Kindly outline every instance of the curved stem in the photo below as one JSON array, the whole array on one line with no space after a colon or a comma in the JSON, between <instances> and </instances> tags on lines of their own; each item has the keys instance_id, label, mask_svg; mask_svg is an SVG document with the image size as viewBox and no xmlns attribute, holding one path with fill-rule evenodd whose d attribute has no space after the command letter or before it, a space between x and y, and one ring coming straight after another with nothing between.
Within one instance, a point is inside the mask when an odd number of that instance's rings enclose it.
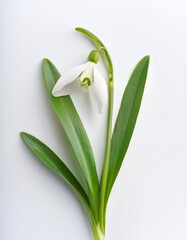
<instances>
[{"instance_id":1,"label":"curved stem","mask_svg":"<svg viewBox=\"0 0 187 240\"><path fill-rule=\"evenodd\" d=\"M105 217L106 207L105 200L106 188L108 172L110 155L111 142L112 128L112 124L113 104L113 67L111 59L109 53L104 45L99 38L87 30L83 28L76 28L77 31L83 34L91 40L97 48L99 52L101 52L102 57L108 73L108 77L109 81L108 86L108 106L107 127L106 143L105 154L105 158L103 167L101 183L100 187L99 208L99 218L100 228L103 234L105 233Z\"/></svg>"}]
</instances>

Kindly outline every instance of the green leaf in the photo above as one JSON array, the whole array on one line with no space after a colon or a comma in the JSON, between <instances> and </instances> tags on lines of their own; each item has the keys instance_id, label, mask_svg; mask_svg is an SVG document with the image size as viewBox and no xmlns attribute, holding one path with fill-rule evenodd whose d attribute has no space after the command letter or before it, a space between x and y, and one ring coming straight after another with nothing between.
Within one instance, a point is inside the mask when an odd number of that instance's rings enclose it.
<instances>
[{"instance_id":1,"label":"green leaf","mask_svg":"<svg viewBox=\"0 0 187 240\"><path fill-rule=\"evenodd\" d=\"M131 76L127 85L124 93L119 111L115 125L114 131L112 136L110 156L108 173L107 184L105 199L105 203L106 205L111 190L115 180L117 176L126 153L131 139L137 118L140 107L147 75L149 63L149 56L145 56L137 65L134 70Z\"/></svg>"},{"instance_id":2,"label":"green leaf","mask_svg":"<svg viewBox=\"0 0 187 240\"><path fill-rule=\"evenodd\" d=\"M78 181L72 173L68 168L62 161L51 149L38 139L35 137L27 133L23 132L20 133L20 134L23 140L26 144L34 153L38 158L52 170L62 178L71 188L76 195L82 205L87 217L88 217L90 224L93 229L95 229L97 225L96 219L95 219L92 207L90 204L88 197L84 190Z\"/></svg>"},{"instance_id":3,"label":"green leaf","mask_svg":"<svg viewBox=\"0 0 187 240\"><path fill-rule=\"evenodd\" d=\"M78 196L80 198L89 206L89 200L85 192L79 182L68 168L62 161L51 149L38 139L35 137L27 133L23 132L20 133L20 134L23 140L39 159L51 169L68 183L73 190Z\"/></svg>"},{"instance_id":4,"label":"green leaf","mask_svg":"<svg viewBox=\"0 0 187 240\"><path fill-rule=\"evenodd\" d=\"M77 158L89 187L90 191L90 199L97 199L98 197L99 186L98 179L95 162L93 153L88 137L78 114L70 97L69 96L54 98L51 93L54 86L58 79L59 79L60 75L58 71L52 63L52 62L47 59L43 59L43 68L44 78L50 98L54 109L69 140Z\"/></svg>"}]
</instances>

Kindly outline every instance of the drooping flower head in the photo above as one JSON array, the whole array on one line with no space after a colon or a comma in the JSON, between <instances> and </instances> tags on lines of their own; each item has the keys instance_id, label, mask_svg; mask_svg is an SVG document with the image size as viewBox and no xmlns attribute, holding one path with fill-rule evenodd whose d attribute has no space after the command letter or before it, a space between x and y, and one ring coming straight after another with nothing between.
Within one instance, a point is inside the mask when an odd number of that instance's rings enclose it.
<instances>
[{"instance_id":1,"label":"drooping flower head","mask_svg":"<svg viewBox=\"0 0 187 240\"><path fill-rule=\"evenodd\" d=\"M82 89L86 89L88 92L90 96L92 103L96 109L99 113L102 113L105 106L107 102L107 87L106 82L104 78L96 68L96 64L98 63L100 56L100 52L96 50L92 50L88 57L88 61L85 63L72 68L61 76L55 85L52 91L53 96L57 97L70 95L77 91L78 90Z\"/></svg>"}]
</instances>

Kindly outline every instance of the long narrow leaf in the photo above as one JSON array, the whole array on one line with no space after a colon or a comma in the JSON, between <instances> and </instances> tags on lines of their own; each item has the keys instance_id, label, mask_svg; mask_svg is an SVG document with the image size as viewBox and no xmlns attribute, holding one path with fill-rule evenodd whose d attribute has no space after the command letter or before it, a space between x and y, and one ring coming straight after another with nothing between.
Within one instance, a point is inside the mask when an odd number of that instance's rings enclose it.
<instances>
[{"instance_id":1,"label":"long narrow leaf","mask_svg":"<svg viewBox=\"0 0 187 240\"><path fill-rule=\"evenodd\" d=\"M109 166L107 182L107 186L105 198L106 205L112 187L117 176L125 155L127 151L131 138L135 125L140 107L141 102L144 90L145 83L146 81L149 62L149 56L145 56L137 65L134 70L130 78L127 86L124 93L115 126L112 138L111 145L110 159Z\"/></svg>"},{"instance_id":2,"label":"long narrow leaf","mask_svg":"<svg viewBox=\"0 0 187 240\"><path fill-rule=\"evenodd\" d=\"M71 188L76 195L83 207L85 212L86 212L86 215L89 219L91 226L97 226L97 224L92 207L90 204L88 197L84 190L78 181L72 173L68 168L62 161L51 149L38 139L35 137L27 133L23 132L20 133L20 134L23 140L26 144L42 162L47 165L50 169L60 176Z\"/></svg>"},{"instance_id":3,"label":"long narrow leaf","mask_svg":"<svg viewBox=\"0 0 187 240\"><path fill-rule=\"evenodd\" d=\"M78 114L69 96L62 97L58 98L53 97L51 93L54 86L57 80L59 79L60 75L58 71L52 63L52 62L47 59L43 59L43 68L44 78L50 98L53 106L60 121L62 126L65 131L75 153L87 182L92 196L97 199L98 195L99 186L98 179L95 162L92 149L88 138L85 130Z\"/></svg>"},{"instance_id":4,"label":"long narrow leaf","mask_svg":"<svg viewBox=\"0 0 187 240\"><path fill-rule=\"evenodd\" d=\"M67 182L71 187L75 193L79 195L84 201L89 207L89 201L87 196L85 192L78 181L72 173L68 168L62 161L51 149L38 139L35 137L27 133L23 132L20 133L20 134L23 140L26 144L34 153L38 158L52 170Z\"/></svg>"}]
</instances>

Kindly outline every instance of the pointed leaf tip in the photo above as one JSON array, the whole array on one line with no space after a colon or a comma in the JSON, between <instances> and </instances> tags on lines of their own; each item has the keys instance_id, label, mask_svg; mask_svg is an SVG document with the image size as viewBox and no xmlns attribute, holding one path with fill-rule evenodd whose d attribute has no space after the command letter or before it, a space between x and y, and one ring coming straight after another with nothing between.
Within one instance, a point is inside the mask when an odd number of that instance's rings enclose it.
<instances>
[{"instance_id":1,"label":"pointed leaf tip","mask_svg":"<svg viewBox=\"0 0 187 240\"><path fill-rule=\"evenodd\" d=\"M49 61L47 58L43 58L42 62L44 63L45 62Z\"/></svg>"},{"instance_id":2,"label":"pointed leaf tip","mask_svg":"<svg viewBox=\"0 0 187 240\"><path fill-rule=\"evenodd\" d=\"M52 62L47 58L43 58L42 63L43 65L47 64L51 64Z\"/></svg>"},{"instance_id":3,"label":"pointed leaf tip","mask_svg":"<svg viewBox=\"0 0 187 240\"><path fill-rule=\"evenodd\" d=\"M147 55L143 57L140 61L141 63L141 61L145 61L149 63L150 59L150 55Z\"/></svg>"},{"instance_id":4,"label":"pointed leaf tip","mask_svg":"<svg viewBox=\"0 0 187 240\"><path fill-rule=\"evenodd\" d=\"M22 131L22 132L19 133L22 139L26 138L24 137L27 136L27 133Z\"/></svg>"}]
</instances>

